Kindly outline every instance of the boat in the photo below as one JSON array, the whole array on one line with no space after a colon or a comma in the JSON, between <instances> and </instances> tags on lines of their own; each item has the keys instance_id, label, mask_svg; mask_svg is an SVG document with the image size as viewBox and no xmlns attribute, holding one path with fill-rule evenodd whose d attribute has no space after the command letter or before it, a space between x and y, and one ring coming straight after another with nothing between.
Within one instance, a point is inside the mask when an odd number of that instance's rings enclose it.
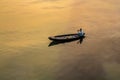
<instances>
[{"instance_id":1,"label":"boat","mask_svg":"<svg viewBox=\"0 0 120 80\"><path fill-rule=\"evenodd\" d=\"M84 32L83 36L79 36L78 33L74 33L76 34L70 34L60 35L49 37L48 38L49 40L56 41L65 42L70 41L77 40L81 38L84 38L85 37L85 33Z\"/></svg>"}]
</instances>

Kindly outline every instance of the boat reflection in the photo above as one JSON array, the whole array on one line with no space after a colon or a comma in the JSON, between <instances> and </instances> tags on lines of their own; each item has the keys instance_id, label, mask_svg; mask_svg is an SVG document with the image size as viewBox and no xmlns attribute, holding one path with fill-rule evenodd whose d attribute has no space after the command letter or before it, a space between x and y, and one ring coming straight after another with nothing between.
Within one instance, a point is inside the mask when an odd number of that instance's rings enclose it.
<instances>
[{"instance_id":1,"label":"boat reflection","mask_svg":"<svg viewBox=\"0 0 120 80\"><path fill-rule=\"evenodd\" d=\"M51 43L47 46L49 47L54 46L60 44L68 43L71 42L79 40L78 41L77 43L83 44L82 43L86 36L84 36L78 39L67 41L55 41L49 42Z\"/></svg>"}]
</instances>

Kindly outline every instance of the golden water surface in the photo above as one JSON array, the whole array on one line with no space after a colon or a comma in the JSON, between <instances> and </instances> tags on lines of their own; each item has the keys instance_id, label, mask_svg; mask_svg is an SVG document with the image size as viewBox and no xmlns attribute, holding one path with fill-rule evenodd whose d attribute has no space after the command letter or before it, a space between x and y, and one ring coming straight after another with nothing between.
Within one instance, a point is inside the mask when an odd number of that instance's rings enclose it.
<instances>
[{"instance_id":1,"label":"golden water surface","mask_svg":"<svg viewBox=\"0 0 120 80\"><path fill-rule=\"evenodd\" d=\"M0 0L0 80L120 80L120 21L120 0ZM72 33L76 33L79 28L83 28L86 34L86 37L80 45L79 40L67 43L60 44L48 47L51 41L47 39L50 36L62 34Z\"/></svg>"}]
</instances>

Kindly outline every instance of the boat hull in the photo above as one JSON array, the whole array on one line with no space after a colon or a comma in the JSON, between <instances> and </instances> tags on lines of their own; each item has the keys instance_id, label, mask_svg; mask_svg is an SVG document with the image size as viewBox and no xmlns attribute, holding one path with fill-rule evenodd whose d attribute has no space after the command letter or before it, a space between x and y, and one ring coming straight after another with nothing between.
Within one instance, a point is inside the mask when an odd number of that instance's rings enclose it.
<instances>
[{"instance_id":1,"label":"boat hull","mask_svg":"<svg viewBox=\"0 0 120 80\"><path fill-rule=\"evenodd\" d=\"M79 36L76 32L76 34L69 34L61 35L50 37L48 38L53 41L58 41L62 42L65 41L63 42L76 40L78 39L86 37L85 36L85 32L83 36Z\"/></svg>"}]
</instances>

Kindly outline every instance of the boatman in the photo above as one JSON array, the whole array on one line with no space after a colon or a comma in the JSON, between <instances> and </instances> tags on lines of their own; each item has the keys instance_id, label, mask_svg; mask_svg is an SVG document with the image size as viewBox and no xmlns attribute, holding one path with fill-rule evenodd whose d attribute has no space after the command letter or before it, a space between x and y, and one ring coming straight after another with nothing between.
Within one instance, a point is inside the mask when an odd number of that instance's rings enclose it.
<instances>
[{"instance_id":1,"label":"boatman","mask_svg":"<svg viewBox=\"0 0 120 80\"><path fill-rule=\"evenodd\" d=\"M78 29L78 34L81 38L82 35L83 37L85 33L83 31L81 27L79 31Z\"/></svg>"}]
</instances>

